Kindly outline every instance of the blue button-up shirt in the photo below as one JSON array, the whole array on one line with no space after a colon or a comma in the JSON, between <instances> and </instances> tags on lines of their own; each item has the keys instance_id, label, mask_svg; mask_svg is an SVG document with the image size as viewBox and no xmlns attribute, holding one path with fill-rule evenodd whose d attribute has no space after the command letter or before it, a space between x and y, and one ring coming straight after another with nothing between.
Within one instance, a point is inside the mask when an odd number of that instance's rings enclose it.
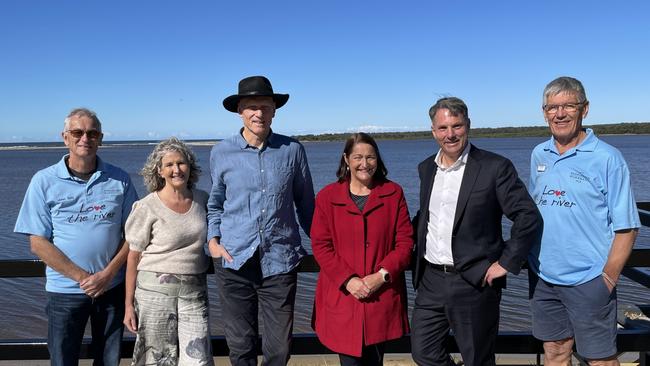
<instances>
[{"instance_id":1,"label":"blue button-up shirt","mask_svg":"<svg viewBox=\"0 0 650 366\"><path fill-rule=\"evenodd\" d=\"M312 181L304 148L299 142L289 137L271 132L262 149L249 145L240 133L215 145L211 152L210 160L212 187L208 203L208 240L218 236L221 243L233 258L232 264L222 259L224 268L238 269L259 250L262 274L266 277L289 272L296 267L306 252L301 243L296 215L304 232L309 234L314 207L314 194Z\"/></svg>"}]
</instances>

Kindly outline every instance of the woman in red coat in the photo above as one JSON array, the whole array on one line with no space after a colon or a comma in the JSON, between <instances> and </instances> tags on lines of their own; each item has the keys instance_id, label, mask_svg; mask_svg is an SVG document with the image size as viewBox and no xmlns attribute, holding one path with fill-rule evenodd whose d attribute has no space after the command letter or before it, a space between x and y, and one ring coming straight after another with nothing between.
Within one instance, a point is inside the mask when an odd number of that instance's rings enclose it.
<instances>
[{"instance_id":1,"label":"woman in red coat","mask_svg":"<svg viewBox=\"0 0 650 366\"><path fill-rule=\"evenodd\" d=\"M403 272L408 266L413 245L412 232L406 201L401 186L386 179L387 171L381 159L377 145L372 137L364 133L357 133L347 140L337 175L338 181L328 185L318 193L311 231L313 253L321 269L317 284L312 324L322 344L340 355L341 365L381 365L383 361L383 345L385 341L398 338L409 331L407 312L405 283Z\"/></svg>"}]
</instances>

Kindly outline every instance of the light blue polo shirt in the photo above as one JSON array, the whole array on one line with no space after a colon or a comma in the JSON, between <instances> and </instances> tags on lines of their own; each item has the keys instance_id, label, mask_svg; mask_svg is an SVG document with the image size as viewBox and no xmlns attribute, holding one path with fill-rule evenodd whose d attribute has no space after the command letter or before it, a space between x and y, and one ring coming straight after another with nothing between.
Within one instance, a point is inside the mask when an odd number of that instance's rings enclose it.
<instances>
[{"instance_id":1,"label":"light blue polo shirt","mask_svg":"<svg viewBox=\"0 0 650 366\"><path fill-rule=\"evenodd\" d=\"M550 283L562 285L579 285L601 275L613 240L615 231L640 227L640 221L630 182L629 170L621 153L615 148L597 138L591 129L586 129L587 136L578 146L559 155L553 138L535 147L532 151L529 190L544 219L544 227L541 245L532 248L529 257L529 265L542 279Z\"/></svg>"},{"instance_id":2,"label":"light blue polo shirt","mask_svg":"<svg viewBox=\"0 0 650 366\"><path fill-rule=\"evenodd\" d=\"M122 170L97 158L97 170L87 182L73 176L69 173L65 163L66 155L56 164L39 171L34 175L28 188L14 228L14 232L29 235L37 235L47 238L73 262L91 274L104 269L114 256L123 237L123 227L133 204L137 199L137 194L128 174ZM46 291L58 293L83 293L77 282L47 267L46 272ZM111 288L124 281L124 269L113 280Z\"/></svg>"}]
</instances>

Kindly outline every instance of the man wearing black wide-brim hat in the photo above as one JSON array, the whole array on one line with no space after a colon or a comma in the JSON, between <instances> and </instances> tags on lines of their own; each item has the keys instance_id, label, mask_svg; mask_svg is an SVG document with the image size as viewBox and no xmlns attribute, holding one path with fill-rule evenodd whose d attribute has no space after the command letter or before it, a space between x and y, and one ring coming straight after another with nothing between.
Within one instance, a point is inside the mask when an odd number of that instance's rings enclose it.
<instances>
[{"instance_id":1,"label":"man wearing black wide-brim hat","mask_svg":"<svg viewBox=\"0 0 650 366\"><path fill-rule=\"evenodd\" d=\"M209 251L214 258L222 258L215 262L215 270L222 309L225 335L230 352L230 360L233 365L257 365L258 307L261 311L264 327L262 338L263 365L286 365L289 359L297 278L296 268L306 252L302 246L296 216L304 232L309 233L314 206L313 186L304 147L297 140L273 132L270 127L276 110L285 105L290 95L274 93L269 80L261 75L243 78L239 83L238 93L224 99L223 104L227 111L239 114L244 124L239 133L215 145L212 150L210 160L212 187L208 204L208 229Z\"/></svg>"}]
</instances>

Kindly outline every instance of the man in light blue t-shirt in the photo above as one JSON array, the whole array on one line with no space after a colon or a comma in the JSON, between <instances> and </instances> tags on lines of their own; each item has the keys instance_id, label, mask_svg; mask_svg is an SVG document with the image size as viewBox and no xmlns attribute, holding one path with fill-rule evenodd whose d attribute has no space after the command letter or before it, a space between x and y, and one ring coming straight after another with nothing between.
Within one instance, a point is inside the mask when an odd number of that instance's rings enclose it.
<instances>
[{"instance_id":1,"label":"man in light blue t-shirt","mask_svg":"<svg viewBox=\"0 0 650 366\"><path fill-rule=\"evenodd\" d=\"M46 278L48 329L48 346L52 365L77 365L82 340L87 321L91 320L93 347L96 365L115 366L119 365L124 313L124 265L128 250L123 238L123 227L137 194L126 172L101 160L96 154L102 140L101 124L95 113L85 108L73 109L65 120L62 136L69 151L58 163L37 172L31 180L18 216L14 231L28 235L32 252L46 264Z\"/></svg>"},{"instance_id":2,"label":"man in light blue t-shirt","mask_svg":"<svg viewBox=\"0 0 650 366\"><path fill-rule=\"evenodd\" d=\"M533 320L533 335L544 342L546 365L569 365L574 341L578 353L592 364L605 365L618 365L616 343L617 328L616 319L616 286L623 268L631 252L640 224L639 217L631 187L629 170L623 156L617 149L598 139L591 129L584 129L581 122L588 114L589 105L584 88L580 81L569 77L560 77L549 83L544 90L543 112L552 134L551 140L537 145L532 153L529 189L544 219L544 227L541 245L532 248L529 258L531 273L530 295Z\"/></svg>"}]
</instances>

